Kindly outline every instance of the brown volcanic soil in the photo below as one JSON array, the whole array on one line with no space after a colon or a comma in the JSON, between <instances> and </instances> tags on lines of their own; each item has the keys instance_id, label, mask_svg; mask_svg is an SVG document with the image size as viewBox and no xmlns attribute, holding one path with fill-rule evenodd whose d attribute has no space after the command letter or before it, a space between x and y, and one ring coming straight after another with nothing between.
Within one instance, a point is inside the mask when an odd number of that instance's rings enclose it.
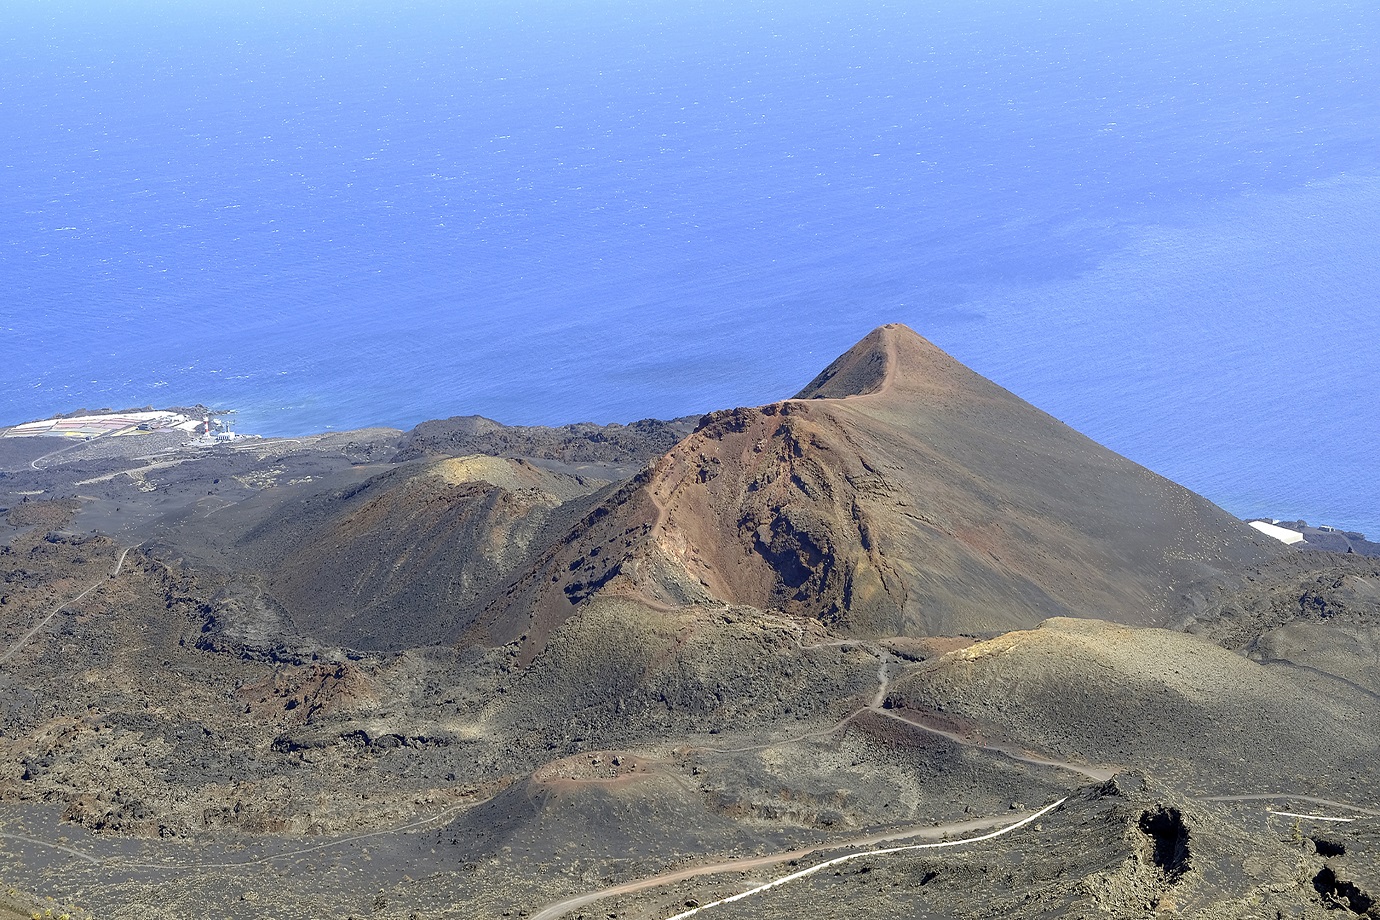
<instances>
[{"instance_id":1,"label":"brown volcanic soil","mask_svg":"<svg viewBox=\"0 0 1380 920\"><path fill-rule=\"evenodd\" d=\"M967 369L903 326L886 326L870 334L791 402L706 415L701 427L586 518L490 608L476 637L503 642L525 633L534 646L594 591L637 595L655 606L715 600L783 610L862 636L988 634L1032 625L1049 616L1096 616L1127 623L1160 625L1203 604L1216 581L1285 551L1207 501L1100 446Z\"/></svg>"},{"instance_id":2,"label":"brown volcanic soil","mask_svg":"<svg viewBox=\"0 0 1380 920\"><path fill-rule=\"evenodd\" d=\"M261 561L265 589L288 610L298 630L329 642L372 651L392 651L441 641L468 625L475 603L543 548L551 525L563 525L562 504L588 496L607 483L546 471L526 461L472 455L390 470L353 488L312 496L304 501L282 506L236 542L241 559Z\"/></svg>"},{"instance_id":3,"label":"brown volcanic soil","mask_svg":"<svg viewBox=\"0 0 1380 920\"><path fill-rule=\"evenodd\" d=\"M1370 814L1301 799L1212 803L1206 793L1311 795L1377 809L1374 650L1380 642L1380 567L1271 545L1202 500L1109 453L965 369L902 327L885 327L843 356L793 401L708 415L688 438L680 423L517 430L463 418L413 432L418 460L393 464L400 433L377 431L153 455L72 451L0 479L13 518L0 532L0 848L6 880L41 894L80 893L101 916L373 916L382 918L531 916L553 902L667 871L726 862L730 870L583 906L570 916L661 918L793 868L731 871L732 860L1018 814L1081 788L1063 810L989 846L858 862L719 911L726 916L1331 916L1373 913L1380 849ZM1266 806L1358 814L1355 824L1304 823L1296 833ZM1128 766L1148 775L1088 787L1078 772ZM640 476L616 479L664 450Z\"/></svg>"},{"instance_id":4,"label":"brown volcanic soil","mask_svg":"<svg viewBox=\"0 0 1380 920\"><path fill-rule=\"evenodd\" d=\"M1282 788L1319 796L1342 787L1350 801L1371 801L1380 791L1380 715L1369 695L1337 681L1323 693L1286 671L1263 666L1194 636L1158 629L1132 628L1100 621L1065 618L1046 621L1035 630L1012 632L920 664L892 684L885 705L898 713L943 714L1034 751L1100 764L1133 766L1200 794L1229 794L1247 786L1262 790Z\"/></svg>"}]
</instances>

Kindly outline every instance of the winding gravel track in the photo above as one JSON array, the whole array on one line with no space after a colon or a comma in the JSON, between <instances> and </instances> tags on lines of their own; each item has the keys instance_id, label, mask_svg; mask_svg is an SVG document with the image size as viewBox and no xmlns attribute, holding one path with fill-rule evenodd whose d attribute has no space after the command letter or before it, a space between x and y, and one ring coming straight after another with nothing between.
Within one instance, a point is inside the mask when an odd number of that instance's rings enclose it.
<instances>
[{"instance_id":1,"label":"winding gravel track","mask_svg":"<svg viewBox=\"0 0 1380 920\"><path fill-rule=\"evenodd\" d=\"M1264 793L1240 795L1206 797L1203 801L1218 802L1240 802L1285 800L1315 804L1342 809L1373 817L1380 817L1380 811L1371 810L1351 804L1322 798L1279 792L1281 793Z\"/></svg>"},{"instance_id":2,"label":"winding gravel track","mask_svg":"<svg viewBox=\"0 0 1380 920\"><path fill-rule=\"evenodd\" d=\"M36 471L42 471L47 467L38 465L40 462L49 458L56 456L84 445L88 442L83 439L67 445L36 458L30 462L31 468Z\"/></svg>"},{"instance_id":3,"label":"winding gravel track","mask_svg":"<svg viewBox=\"0 0 1380 920\"><path fill-rule=\"evenodd\" d=\"M1354 823L1357 819L1353 818L1324 816L1281 811L1267 809L1267 814L1274 816L1313 820L1338 823Z\"/></svg>"},{"instance_id":4,"label":"winding gravel track","mask_svg":"<svg viewBox=\"0 0 1380 920\"><path fill-rule=\"evenodd\" d=\"M871 712L900 723L914 730L940 736L959 744L982 750L1035 766L1062 770L1078 774L1098 782L1106 781L1120 771L1117 767L1080 764L1054 758L1040 756L1011 745L989 744L967 737L957 732L923 724L906 718L898 712L883 707L890 684L890 667L894 657L886 650L864 641L840 640L805 645L797 635L797 645L802 649L842 646L853 646L866 649L879 659L877 676L878 686L870 703L856 708L831 726L787 738L740 748L704 748L711 753L750 753L831 735L848 725L864 712Z\"/></svg>"},{"instance_id":5,"label":"winding gravel track","mask_svg":"<svg viewBox=\"0 0 1380 920\"><path fill-rule=\"evenodd\" d=\"M532 916L529 920L555 920L583 906L618 895L630 894L699 877L778 865L825 851L861 847L869 849L838 856L729 897L676 914L666 920L684 920L715 907L752 897L834 866L857 859L907 852L964 846L988 841L1019 830L1060 807L1068 799L1062 798L1035 812L1006 824L996 817L936 826L923 826L760 857L728 860L673 871L576 896L547 907ZM797 637L801 649L848 644L865 648L878 657L877 688L869 704L859 707L833 726L788 739L734 751L754 751L834 733L864 712L874 712L918 730L941 735L951 740L1034 765L1068 770L1096 780L1104 780L1117 771L1042 758L1002 746L987 745L935 727L920 725L882 707L890 684L890 667L894 659L887 651L865 642L830 641L807 646ZM114 864L126 868L161 869L171 871L255 866L374 837L401 833L434 823L480 804L471 802L391 828L361 834L237 863L185 866L162 864ZM0 658L0 664L6 663L62 610L81 601L109 578L118 577L129 554L141 543L124 548L113 570L74 597L54 607ZM1230 802L1289 800L1328 806L1380 818L1380 812L1343 802L1289 793L1260 793L1244 795L1207 797L1205 801ZM877 848L877 844L918 837L968 832L993 827L997 829L976 837ZM97 865L113 865L76 849L6 832L2 836L59 850ZM1270 815L1333 822L1353 822L1356 818L1314 815L1266 809Z\"/></svg>"},{"instance_id":6,"label":"winding gravel track","mask_svg":"<svg viewBox=\"0 0 1380 920\"><path fill-rule=\"evenodd\" d=\"M67 853L91 864L99 866L103 864L101 860L77 849L67 846L42 840L27 836L8 832L0 832L0 838L6 838L21 841L33 845Z\"/></svg>"},{"instance_id":7,"label":"winding gravel track","mask_svg":"<svg viewBox=\"0 0 1380 920\"><path fill-rule=\"evenodd\" d=\"M1018 830L1061 806L1066 800L1066 796L1016 822L979 837L879 849L843 855L732 896L676 914L667 920L683 920L714 907L745 899L842 863L858 859L926 849L934 849L966 845L990 840Z\"/></svg>"},{"instance_id":8,"label":"winding gravel track","mask_svg":"<svg viewBox=\"0 0 1380 920\"><path fill-rule=\"evenodd\" d=\"M62 610L69 606L78 602L95 590L109 578L117 577L121 571L127 555L140 544L135 544L124 549L113 572L98 580L76 596L56 606L28 632L17 641L0 659L0 664L6 663L35 635L40 631Z\"/></svg>"},{"instance_id":9,"label":"winding gravel track","mask_svg":"<svg viewBox=\"0 0 1380 920\"><path fill-rule=\"evenodd\" d=\"M818 852L864 846L873 848L879 843L923 836L938 836L948 833L969 831L996 826L997 830L978 837L869 850L844 855L720 901L698 907L676 916L683 918L717 905L741 899L770 889L836 864L858 858L926 848L949 847L985 841L1011 832L1037 819L1062 804L1067 799L1061 799L1041 810L1009 823L996 818L979 819L938 826L913 827L905 830L754 858L727 860L661 874L574 897L547 907L533 915L529 920L554 920L586 905L621 894L629 894L703 876L766 867L801 859Z\"/></svg>"}]
</instances>

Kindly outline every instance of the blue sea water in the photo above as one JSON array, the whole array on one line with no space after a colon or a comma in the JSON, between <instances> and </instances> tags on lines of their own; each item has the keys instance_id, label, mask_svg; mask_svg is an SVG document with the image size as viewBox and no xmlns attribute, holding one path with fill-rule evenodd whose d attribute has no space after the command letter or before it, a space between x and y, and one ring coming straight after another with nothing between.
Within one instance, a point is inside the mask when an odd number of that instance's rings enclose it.
<instances>
[{"instance_id":1,"label":"blue sea water","mask_svg":"<svg viewBox=\"0 0 1380 920\"><path fill-rule=\"evenodd\" d=\"M0 423L76 408L200 402L239 410L240 430L283 435L479 412L512 424L666 417L787 397L875 324L904 321L972 367L1086 433L1240 514L1303 518L1380 533L1380 399L1375 398L1380 336L1380 6L1361 0L850 0L515 0L261 4L249 1L20 2L0 10Z\"/></svg>"}]
</instances>

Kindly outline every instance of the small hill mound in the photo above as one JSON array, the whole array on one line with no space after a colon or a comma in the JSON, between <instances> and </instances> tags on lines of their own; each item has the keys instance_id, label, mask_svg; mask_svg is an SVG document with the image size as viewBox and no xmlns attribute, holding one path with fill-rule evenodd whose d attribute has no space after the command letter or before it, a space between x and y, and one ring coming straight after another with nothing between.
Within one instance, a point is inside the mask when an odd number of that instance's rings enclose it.
<instances>
[{"instance_id":1,"label":"small hill mound","mask_svg":"<svg viewBox=\"0 0 1380 920\"><path fill-rule=\"evenodd\" d=\"M937 713L986 737L1024 745L1045 755L1140 769L1214 795L1284 789L1301 794L1324 795L1337 784L1327 777L1346 776L1349 796L1364 802L1377 790L1380 726L1368 694L1317 693L1285 671L1262 666L1195 636L1160 629L1130 628L1097 620L1061 618L958 650L923 664L893 683L884 705L901 714Z\"/></svg>"},{"instance_id":2,"label":"small hill mound","mask_svg":"<svg viewBox=\"0 0 1380 920\"><path fill-rule=\"evenodd\" d=\"M240 540L239 550L260 561L267 591L288 610L298 629L323 641L366 650L386 651L442 641L467 625L478 600L547 545L549 526L567 527L559 509L594 492L602 483L550 472L523 461L475 455L391 470L352 488L320 493L279 509Z\"/></svg>"}]
</instances>

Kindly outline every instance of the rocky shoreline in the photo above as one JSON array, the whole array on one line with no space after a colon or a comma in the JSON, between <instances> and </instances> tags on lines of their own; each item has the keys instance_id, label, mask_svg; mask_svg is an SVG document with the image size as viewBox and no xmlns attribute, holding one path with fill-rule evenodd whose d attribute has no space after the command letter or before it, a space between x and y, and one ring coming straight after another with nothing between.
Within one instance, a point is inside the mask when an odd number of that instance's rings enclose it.
<instances>
[{"instance_id":1,"label":"rocky shoreline","mask_svg":"<svg viewBox=\"0 0 1380 920\"><path fill-rule=\"evenodd\" d=\"M1246 523L1262 522L1300 536L1302 540L1295 542L1291 539L1290 544L1302 549L1314 549L1343 554L1354 554L1372 557L1380 557L1380 543L1367 540L1366 535L1356 531L1347 531L1328 525L1311 525L1303 520L1288 521L1266 518L1249 518Z\"/></svg>"}]
</instances>

